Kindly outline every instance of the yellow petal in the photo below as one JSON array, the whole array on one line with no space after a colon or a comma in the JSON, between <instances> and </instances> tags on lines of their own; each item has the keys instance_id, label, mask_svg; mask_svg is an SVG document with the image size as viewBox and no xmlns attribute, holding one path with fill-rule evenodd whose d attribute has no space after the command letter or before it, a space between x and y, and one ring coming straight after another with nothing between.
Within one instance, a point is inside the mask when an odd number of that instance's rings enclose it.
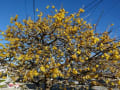
<instances>
[{"instance_id":1,"label":"yellow petal","mask_svg":"<svg viewBox=\"0 0 120 90\"><path fill-rule=\"evenodd\" d=\"M37 7L36 12L38 12L39 11Z\"/></svg>"}]
</instances>

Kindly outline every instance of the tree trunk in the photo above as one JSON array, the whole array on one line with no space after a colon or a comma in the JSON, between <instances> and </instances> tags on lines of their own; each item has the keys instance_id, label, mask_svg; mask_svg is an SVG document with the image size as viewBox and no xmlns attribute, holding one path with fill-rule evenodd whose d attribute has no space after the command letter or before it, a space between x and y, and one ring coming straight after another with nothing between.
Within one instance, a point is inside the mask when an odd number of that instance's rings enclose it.
<instances>
[{"instance_id":1,"label":"tree trunk","mask_svg":"<svg viewBox=\"0 0 120 90\"><path fill-rule=\"evenodd\" d=\"M44 81L45 87L44 85L45 90L50 90L50 86L51 87L49 79L45 76L45 83Z\"/></svg>"},{"instance_id":2,"label":"tree trunk","mask_svg":"<svg viewBox=\"0 0 120 90\"><path fill-rule=\"evenodd\" d=\"M37 83L34 83L36 88L36 90L40 90L40 86L39 82L35 82Z\"/></svg>"}]
</instances>

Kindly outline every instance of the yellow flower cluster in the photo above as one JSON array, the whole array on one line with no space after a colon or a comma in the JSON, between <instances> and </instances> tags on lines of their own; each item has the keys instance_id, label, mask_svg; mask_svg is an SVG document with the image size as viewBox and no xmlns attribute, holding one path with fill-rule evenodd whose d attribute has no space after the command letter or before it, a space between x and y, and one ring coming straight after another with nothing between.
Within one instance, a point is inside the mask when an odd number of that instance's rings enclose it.
<instances>
[{"instance_id":1,"label":"yellow flower cluster","mask_svg":"<svg viewBox=\"0 0 120 90\"><path fill-rule=\"evenodd\" d=\"M44 66L41 66L40 69L42 72L46 72L46 70Z\"/></svg>"},{"instance_id":2,"label":"yellow flower cluster","mask_svg":"<svg viewBox=\"0 0 120 90\"><path fill-rule=\"evenodd\" d=\"M73 67L73 72L72 70L73 74L78 74L77 70L74 68Z\"/></svg>"}]
</instances>

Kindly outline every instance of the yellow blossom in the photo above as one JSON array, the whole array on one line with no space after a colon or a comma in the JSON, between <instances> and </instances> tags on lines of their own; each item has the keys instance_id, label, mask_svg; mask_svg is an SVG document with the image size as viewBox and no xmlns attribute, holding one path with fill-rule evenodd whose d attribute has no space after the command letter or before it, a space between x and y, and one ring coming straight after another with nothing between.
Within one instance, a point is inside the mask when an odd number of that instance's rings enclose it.
<instances>
[{"instance_id":1,"label":"yellow blossom","mask_svg":"<svg viewBox=\"0 0 120 90\"><path fill-rule=\"evenodd\" d=\"M38 76L39 74L35 69L34 74L34 76Z\"/></svg>"},{"instance_id":2,"label":"yellow blossom","mask_svg":"<svg viewBox=\"0 0 120 90\"><path fill-rule=\"evenodd\" d=\"M120 85L120 80L118 80L118 85Z\"/></svg>"},{"instance_id":3,"label":"yellow blossom","mask_svg":"<svg viewBox=\"0 0 120 90\"><path fill-rule=\"evenodd\" d=\"M114 24L111 24L112 27Z\"/></svg>"},{"instance_id":4,"label":"yellow blossom","mask_svg":"<svg viewBox=\"0 0 120 90\"><path fill-rule=\"evenodd\" d=\"M55 46L53 46L53 50L57 50L57 47Z\"/></svg>"},{"instance_id":5,"label":"yellow blossom","mask_svg":"<svg viewBox=\"0 0 120 90\"><path fill-rule=\"evenodd\" d=\"M55 7L53 4L52 8L54 9Z\"/></svg>"},{"instance_id":6,"label":"yellow blossom","mask_svg":"<svg viewBox=\"0 0 120 90\"><path fill-rule=\"evenodd\" d=\"M40 69L43 73L44 72L46 71L44 66L41 66Z\"/></svg>"},{"instance_id":7,"label":"yellow blossom","mask_svg":"<svg viewBox=\"0 0 120 90\"><path fill-rule=\"evenodd\" d=\"M57 9L55 9L55 12L57 12Z\"/></svg>"},{"instance_id":8,"label":"yellow blossom","mask_svg":"<svg viewBox=\"0 0 120 90\"><path fill-rule=\"evenodd\" d=\"M16 15L14 19L15 22L18 18L18 15Z\"/></svg>"},{"instance_id":9,"label":"yellow blossom","mask_svg":"<svg viewBox=\"0 0 120 90\"><path fill-rule=\"evenodd\" d=\"M52 77L55 78L57 77L57 74L53 74Z\"/></svg>"},{"instance_id":10,"label":"yellow blossom","mask_svg":"<svg viewBox=\"0 0 120 90\"><path fill-rule=\"evenodd\" d=\"M46 6L46 9L50 8L49 7L49 6L50 5Z\"/></svg>"},{"instance_id":11,"label":"yellow blossom","mask_svg":"<svg viewBox=\"0 0 120 90\"><path fill-rule=\"evenodd\" d=\"M4 35L4 32L0 33L3 35Z\"/></svg>"},{"instance_id":12,"label":"yellow blossom","mask_svg":"<svg viewBox=\"0 0 120 90\"><path fill-rule=\"evenodd\" d=\"M45 65L46 68L49 68L49 65Z\"/></svg>"},{"instance_id":13,"label":"yellow blossom","mask_svg":"<svg viewBox=\"0 0 120 90\"><path fill-rule=\"evenodd\" d=\"M76 74L78 73L76 69L74 67L73 69L73 73Z\"/></svg>"},{"instance_id":14,"label":"yellow blossom","mask_svg":"<svg viewBox=\"0 0 120 90\"><path fill-rule=\"evenodd\" d=\"M82 63L86 62L82 59L80 59L80 62Z\"/></svg>"},{"instance_id":15,"label":"yellow blossom","mask_svg":"<svg viewBox=\"0 0 120 90\"><path fill-rule=\"evenodd\" d=\"M13 23L14 18L12 16L10 19L10 23Z\"/></svg>"},{"instance_id":16,"label":"yellow blossom","mask_svg":"<svg viewBox=\"0 0 120 90\"><path fill-rule=\"evenodd\" d=\"M85 10L81 8L80 7L79 12L81 12L81 13L85 12Z\"/></svg>"},{"instance_id":17,"label":"yellow blossom","mask_svg":"<svg viewBox=\"0 0 120 90\"><path fill-rule=\"evenodd\" d=\"M77 55L75 54L73 54L72 57L73 59L77 59Z\"/></svg>"},{"instance_id":18,"label":"yellow blossom","mask_svg":"<svg viewBox=\"0 0 120 90\"><path fill-rule=\"evenodd\" d=\"M96 65L97 69L99 66L100 65Z\"/></svg>"},{"instance_id":19,"label":"yellow blossom","mask_svg":"<svg viewBox=\"0 0 120 90\"><path fill-rule=\"evenodd\" d=\"M38 12L39 11L37 7L36 12Z\"/></svg>"}]
</instances>

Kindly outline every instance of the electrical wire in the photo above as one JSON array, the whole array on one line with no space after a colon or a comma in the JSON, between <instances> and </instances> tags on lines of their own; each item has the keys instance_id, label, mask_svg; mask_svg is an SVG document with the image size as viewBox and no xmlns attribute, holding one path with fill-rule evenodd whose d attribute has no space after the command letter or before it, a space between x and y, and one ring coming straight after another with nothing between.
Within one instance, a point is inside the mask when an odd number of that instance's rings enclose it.
<instances>
[{"instance_id":1,"label":"electrical wire","mask_svg":"<svg viewBox=\"0 0 120 90\"><path fill-rule=\"evenodd\" d=\"M99 0L99 1L86 11L86 13L90 12L91 10L97 7L99 7L97 6L101 4L103 0Z\"/></svg>"},{"instance_id":2,"label":"electrical wire","mask_svg":"<svg viewBox=\"0 0 120 90\"><path fill-rule=\"evenodd\" d=\"M25 1L25 11L26 21L28 18L27 7L27 0L23 0Z\"/></svg>"},{"instance_id":3,"label":"electrical wire","mask_svg":"<svg viewBox=\"0 0 120 90\"><path fill-rule=\"evenodd\" d=\"M89 4L84 7L85 10L87 8L96 2L98 0L93 0L93 1L89 3Z\"/></svg>"},{"instance_id":4,"label":"electrical wire","mask_svg":"<svg viewBox=\"0 0 120 90\"><path fill-rule=\"evenodd\" d=\"M35 0L33 0L33 12L34 22L35 20Z\"/></svg>"}]
</instances>

